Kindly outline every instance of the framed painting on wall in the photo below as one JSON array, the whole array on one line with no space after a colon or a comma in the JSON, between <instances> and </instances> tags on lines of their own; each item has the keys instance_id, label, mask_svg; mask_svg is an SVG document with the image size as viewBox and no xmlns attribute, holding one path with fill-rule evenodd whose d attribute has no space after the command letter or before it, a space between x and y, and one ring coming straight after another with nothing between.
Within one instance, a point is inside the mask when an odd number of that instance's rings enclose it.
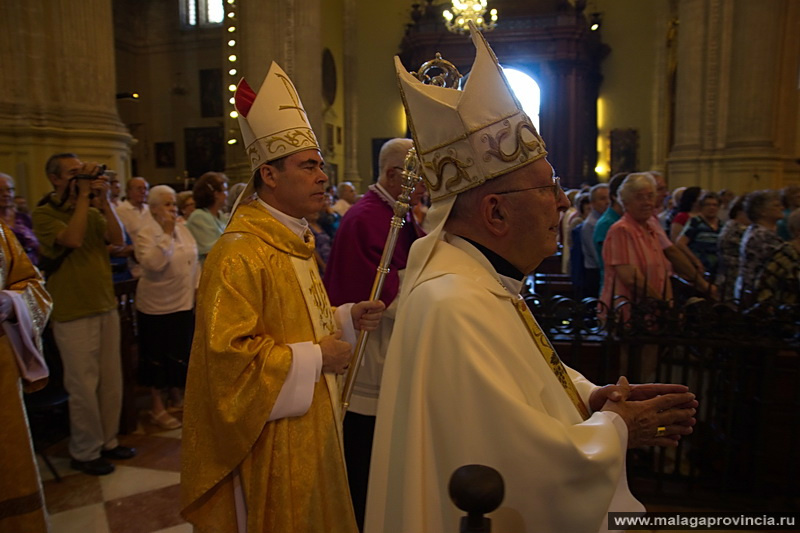
<instances>
[{"instance_id":1,"label":"framed painting on wall","mask_svg":"<svg viewBox=\"0 0 800 533\"><path fill-rule=\"evenodd\" d=\"M154 149L156 168L175 168L175 142L157 142Z\"/></svg>"},{"instance_id":2,"label":"framed painting on wall","mask_svg":"<svg viewBox=\"0 0 800 533\"><path fill-rule=\"evenodd\" d=\"M223 113L222 80L222 71L218 68L213 69L204 69L199 71L200 95L201 117L221 117Z\"/></svg>"},{"instance_id":3,"label":"framed painting on wall","mask_svg":"<svg viewBox=\"0 0 800 533\"><path fill-rule=\"evenodd\" d=\"M610 133L610 147L611 169L611 175L622 172L630 173L637 171L638 147L638 130L632 129L612 129Z\"/></svg>"},{"instance_id":4,"label":"framed painting on wall","mask_svg":"<svg viewBox=\"0 0 800 533\"><path fill-rule=\"evenodd\" d=\"M185 128L184 133L186 160L186 170L190 177L198 177L207 171L223 171L225 167L225 146L223 128L219 127Z\"/></svg>"}]
</instances>

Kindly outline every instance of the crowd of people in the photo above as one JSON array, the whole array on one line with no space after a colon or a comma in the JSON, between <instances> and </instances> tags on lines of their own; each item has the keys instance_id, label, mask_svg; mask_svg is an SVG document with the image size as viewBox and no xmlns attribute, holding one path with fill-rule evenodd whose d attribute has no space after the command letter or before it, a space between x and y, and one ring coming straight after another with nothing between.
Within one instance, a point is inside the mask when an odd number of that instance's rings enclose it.
<instances>
[{"instance_id":1,"label":"crowd of people","mask_svg":"<svg viewBox=\"0 0 800 533\"><path fill-rule=\"evenodd\" d=\"M796 247L800 206L800 185L791 185L779 190L757 190L737 196L727 188L717 192L694 187L680 187L669 193L661 172L650 171L615 175L605 184L576 189L571 209L566 211L562 220L561 245L571 247L570 261L562 271L571 275L576 297L600 298L606 310L644 297L672 300L671 275L676 274L695 287L700 295L722 301L738 303L745 307L761 302L773 305L796 304L800 299L800 264L792 260L800 249ZM586 201L590 207L588 213L581 214Z\"/></svg>"}]
</instances>

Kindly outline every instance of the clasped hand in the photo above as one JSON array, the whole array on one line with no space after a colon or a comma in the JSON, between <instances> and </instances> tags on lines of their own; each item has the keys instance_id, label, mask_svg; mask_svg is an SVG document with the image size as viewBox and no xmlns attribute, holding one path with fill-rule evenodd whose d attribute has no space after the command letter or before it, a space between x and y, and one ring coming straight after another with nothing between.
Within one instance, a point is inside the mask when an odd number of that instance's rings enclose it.
<instances>
[{"instance_id":1,"label":"clasped hand","mask_svg":"<svg viewBox=\"0 0 800 533\"><path fill-rule=\"evenodd\" d=\"M631 385L623 375L615 385L608 385L594 391L590 398L590 407L594 410L615 412L625 421L629 431L628 442L629 448L651 445L670 447L676 447L682 436L691 434L696 423L695 415L698 404L693 393L688 392L688 386L672 384L653 384ZM665 428L662 434L658 434L660 428Z\"/></svg>"}]
</instances>

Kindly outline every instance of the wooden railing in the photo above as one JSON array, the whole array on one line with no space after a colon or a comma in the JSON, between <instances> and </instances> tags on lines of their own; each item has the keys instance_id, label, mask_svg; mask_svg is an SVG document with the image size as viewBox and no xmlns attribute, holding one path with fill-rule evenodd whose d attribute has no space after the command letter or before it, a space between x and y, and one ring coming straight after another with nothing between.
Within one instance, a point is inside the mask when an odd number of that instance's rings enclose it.
<instances>
[{"instance_id":1,"label":"wooden railing","mask_svg":"<svg viewBox=\"0 0 800 533\"><path fill-rule=\"evenodd\" d=\"M800 423L800 308L763 305L742 309L731 303L718 303L700 299L681 299L671 302L650 300L624 304L630 308L629 319L609 311L609 318L599 319L597 299L574 300L558 295L543 297L534 293L525 298L564 361L598 384L612 383L623 373L633 382L656 381L685 383L697 394L700 404L695 434L683 440L676 453L652 449L635 451L629 455L629 473L635 494L646 501L671 501L683 505L706 505L721 509L731 504L759 509L797 505L800 497L800 453L797 446Z\"/></svg>"},{"instance_id":2,"label":"wooden railing","mask_svg":"<svg viewBox=\"0 0 800 533\"><path fill-rule=\"evenodd\" d=\"M136 431L138 415L136 404L136 397L137 377L136 372L138 360L138 339L135 306L135 298L137 279L114 283L115 291L118 302L118 309L120 321L120 352L122 363L123 385L123 400L120 421L120 433L125 434Z\"/></svg>"}]
</instances>

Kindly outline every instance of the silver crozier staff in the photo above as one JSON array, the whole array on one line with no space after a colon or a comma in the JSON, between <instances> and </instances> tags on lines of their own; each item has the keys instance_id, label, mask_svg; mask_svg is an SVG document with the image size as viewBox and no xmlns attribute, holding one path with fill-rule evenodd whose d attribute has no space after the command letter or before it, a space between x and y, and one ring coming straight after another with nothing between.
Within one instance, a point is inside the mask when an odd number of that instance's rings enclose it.
<instances>
[{"instance_id":1,"label":"silver crozier staff","mask_svg":"<svg viewBox=\"0 0 800 533\"><path fill-rule=\"evenodd\" d=\"M390 230L385 243L380 262L377 268L377 274L371 290L369 299L373 301L379 299L382 292L385 279L390 271L390 266L399 233L405 222L405 218L410 208L409 202L411 195L421 178L417 168L418 162L415 148L412 147L408 152L404 161L402 188L402 192L394 204L393 215L390 225ZM342 416L344 417L348 409L358 371L361 366L369 332L361 329L353 357L349 366L342 395Z\"/></svg>"},{"instance_id":2,"label":"silver crozier staff","mask_svg":"<svg viewBox=\"0 0 800 533\"><path fill-rule=\"evenodd\" d=\"M409 151L404 162L402 192L394 206L394 214L391 221L390 229L370 295L370 300L375 300L379 298L382 291L384 280L389 271L389 267L395 248L399 232L405 221L405 217L409 209L410 195L421 178L416 150L413 146ZM455 66L450 62L442 58L441 54L437 52L435 58L423 64L415 75L422 83L444 87L454 88L458 86L462 76ZM341 399L344 418L348 409L357 375L361 365L368 336L368 332L362 330L359 336L353 358L349 366Z\"/></svg>"}]
</instances>

